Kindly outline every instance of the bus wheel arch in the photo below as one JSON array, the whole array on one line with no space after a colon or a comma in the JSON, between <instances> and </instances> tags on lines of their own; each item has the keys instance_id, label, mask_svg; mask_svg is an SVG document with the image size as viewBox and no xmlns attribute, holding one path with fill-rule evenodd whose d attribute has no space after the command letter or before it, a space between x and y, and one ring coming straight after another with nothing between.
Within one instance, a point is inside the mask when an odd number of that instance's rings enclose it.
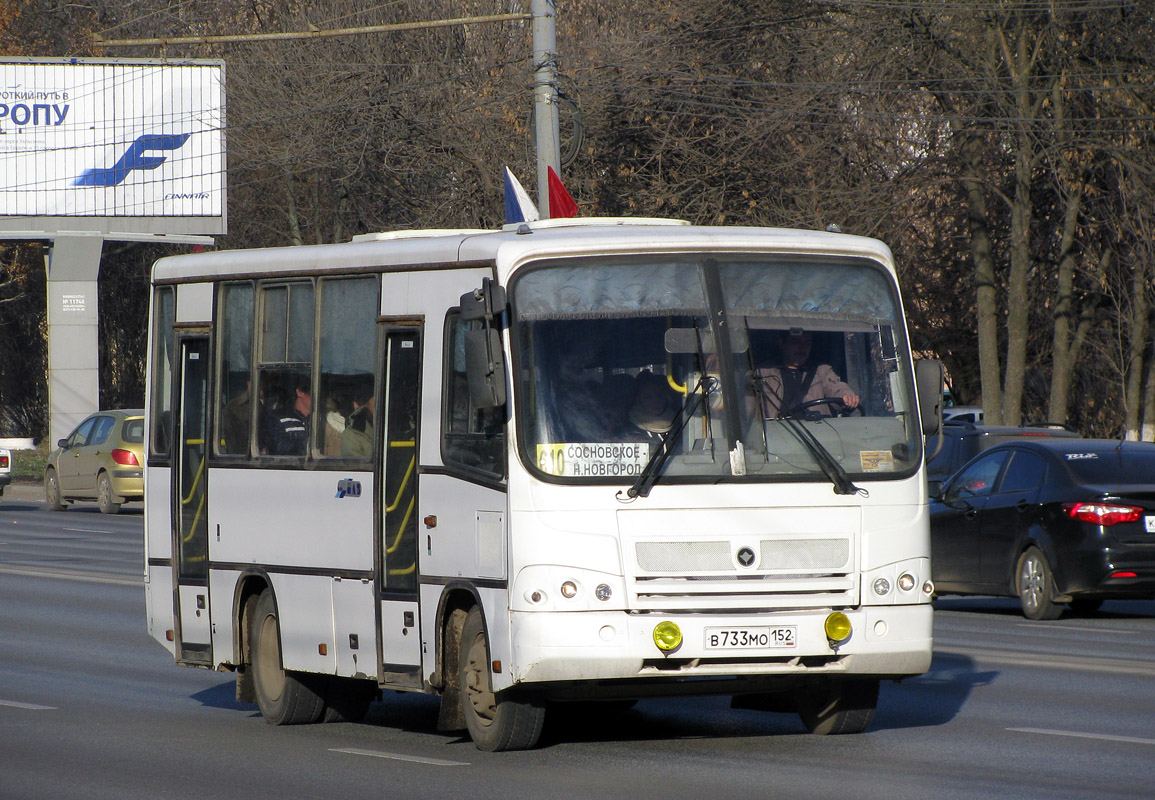
<instances>
[{"instance_id":1,"label":"bus wheel arch","mask_svg":"<svg viewBox=\"0 0 1155 800\"><path fill-rule=\"evenodd\" d=\"M473 587L463 586L447 587L439 602L437 636L437 678L435 688L440 691L441 703L437 726L440 731L459 731L467 728L462 710L459 679L460 675L459 662L461 634L469 609L481 606Z\"/></svg>"},{"instance_id":2,"label":"bus wheel arch","mask_svg":"<svg viewBox=\"0 0 1155 800\"><path fill-rule=\"evenodd\" d=\"M235 590L233 608L233 663L236 667L236 701L255 704L257 700L253 684L252 657L252 627L256 612L256 606L261 594L271 586L266 575L250 573L242 576L237 582Z\"/></svg>"},{"instance_id":3,"label":"bus wheel arch","mask_svg":"<svg viewBox=\"0 0 1155 800\"><path fill-rule=\"evenodd\" d=\"M274 596L271 588L266 588L259 596L255 605L250 632L251 640L250 645L253 688L257 703L266 721L274 725L318 723L324 716L325 702L306 676L283 669L278 615Z\"/></svg>"},{"instance_id":4,"label":"bus wheel arch","mask_svg":"<svg viewBox=\"0 0 1155 800\"><path fill-rule=\"evenodd\" d=\"M459 694L462 714L471 737L478 749L488 752L529 749L535 746L541 734L545 716L545 705L541 698L512 689L493 692L489 640L480 606L475 605L467 612L462 630L458 654Z\"/></svg>"}]
</instances>

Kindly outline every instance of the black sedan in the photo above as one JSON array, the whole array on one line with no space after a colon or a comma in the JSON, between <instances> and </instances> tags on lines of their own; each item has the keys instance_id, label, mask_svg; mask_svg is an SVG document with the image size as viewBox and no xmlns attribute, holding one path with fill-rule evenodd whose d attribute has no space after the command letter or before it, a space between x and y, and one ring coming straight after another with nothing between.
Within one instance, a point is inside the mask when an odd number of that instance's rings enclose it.
<instances>
[{"instance_id":1,"label":"black sedan","mask_svg":"<svg viewBox=\"0 0 1155 800\"><path fill-rule=\"evenodd\" d=\"M1001 444L975 457L944 483L931 482L932 569L937 594L980 594L1019 597L1024 615L1031 619L1056 619L1066 603L1079 610L1094 611L1105 598L1155 598L1155 444L1089 439L1046 439Z\"/></svg>"}]
</instances>

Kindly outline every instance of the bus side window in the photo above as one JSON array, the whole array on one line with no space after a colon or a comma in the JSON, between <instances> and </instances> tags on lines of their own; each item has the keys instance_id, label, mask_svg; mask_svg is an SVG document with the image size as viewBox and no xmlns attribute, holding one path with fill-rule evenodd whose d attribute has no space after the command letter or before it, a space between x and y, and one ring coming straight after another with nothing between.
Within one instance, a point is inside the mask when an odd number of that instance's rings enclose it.
<instances>
[{"instance_id":1,"label":"bus side window","mask_svg":"<svg viewBox=\"0 0 1155 800\"><path fill-rule=\"evenodd\" d=\"M314 338L314 291L312 282L294 282L282 284L268 284L261 287L258 380L258 447L261 454L302 457L309 454L308 440L317 413L312 404L313 387L311 382Z\"/></svg>"},{"instance_id":2,"label":"bus side window","mask_svg":"<svg viewBox=\"0 0 1155 800\"><path fill-rule=\"evenodd\" d=\"M375 276L362 278L325 278L320 281L320 316L319 377L314 399L314 413L318 415L318 450L322 456L367 459L372 455L374 447L375 387L374 383L377 341L376 317L379 307L378 280Z\"/></svg>"},{"instance_id":3,"label":"bus side window","mask_svg":"<svg viewBox=\"0 0 1155 800\"><path fill-rule=\"evenodd\" d=\"M217 427L215 442L219 454L248 455L250 451L252 416L252 376L251 372L254 301L253 284L246 282L222 285L218 310L220 338L217 407L215 416Z\"/></svg>"},{"instance_id":4,"label":"bus side window","mask_svg":"<svg viewBox=\"0 0 1155 800\"><path fill-rule=\"evenodd\" d=\"M173 287L157 287L154 297L153 337L151 401L152 405L150 440L152 455L163 457L170 456L172 437L172 382L175 339L173 327L175 315L175 295Z\"/></svg>"},{"instance_id":5,"label":"bus side window","mask_svg":"<svg viewBox=\"0 0 1155 800\"><path fill-rule=\"evenodd\" d=\"M442 424L442 455L446 464L456 464L504 477L506 470L504 419L505 407L479 409L472 406L469 392L464 344L466 331L481 328L481 321L463 321L455 310L447 316Z\"/></svg>"}]
</instances>

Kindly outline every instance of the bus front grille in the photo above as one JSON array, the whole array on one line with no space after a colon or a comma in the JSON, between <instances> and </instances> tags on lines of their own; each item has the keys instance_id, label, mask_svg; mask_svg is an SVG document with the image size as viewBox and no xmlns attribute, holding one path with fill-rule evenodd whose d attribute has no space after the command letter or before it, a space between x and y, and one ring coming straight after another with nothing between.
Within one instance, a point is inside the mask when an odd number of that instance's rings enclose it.
<instances>
[{"instance_id":1,"label":"bus front grille","mask_svg":"<svg viewBox=\"0 0 1155 800\"><path fill-rule=\"evenodd\" d=\"M851 536L828 535L768 537L748 543L725 538L674 541L644 540L633 542L633 573L630 580L632 607L637 610L682 610L795 609L857 606L859 587L854 565L856 560Z\"/></svg>"}]
</instances>

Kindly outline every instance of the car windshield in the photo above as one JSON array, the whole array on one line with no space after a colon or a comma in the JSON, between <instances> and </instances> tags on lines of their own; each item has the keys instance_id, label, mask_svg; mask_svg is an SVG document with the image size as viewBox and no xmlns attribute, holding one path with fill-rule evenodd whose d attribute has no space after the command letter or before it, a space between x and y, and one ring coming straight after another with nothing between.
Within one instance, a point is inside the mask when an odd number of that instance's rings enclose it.
<instances>
[{"instance_id":1,"label":"car windshield","mask_svg":"<svg viewBox=\"0 0 1155 800\"><path fill-rule=\"evenodd\" d=\"M511 286L520 453L530 467L551 480L628 482L637 478L660 450L661 481L738 479L751 480L873 478L910 474L921 457L910 366L893 282L881 266L870 260L746 255L568 259L548 262L524 270ZM792 357L799 369L787 369Z\"/></svg>"}]
</instances>

